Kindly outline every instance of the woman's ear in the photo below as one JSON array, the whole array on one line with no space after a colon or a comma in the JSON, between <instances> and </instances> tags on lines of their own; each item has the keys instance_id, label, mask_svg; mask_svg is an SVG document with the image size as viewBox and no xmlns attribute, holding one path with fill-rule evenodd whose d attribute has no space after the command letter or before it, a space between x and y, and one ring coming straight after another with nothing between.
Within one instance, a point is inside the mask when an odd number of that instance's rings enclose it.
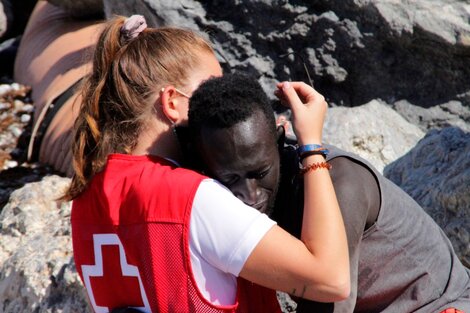
<instances>
[{"instance_id":1,"label":"woman's ear","mask_svg":"<svg viewBox=\"0 0 470 313\"><path fill-rule=\"evenodd\" d=\"M173 86L168 86L160 89L160 103L162 107L163 114L167 117L171 124L175 124L181 120L179 105L177 97L178 93Z\"/></svg>"}]
</instances>

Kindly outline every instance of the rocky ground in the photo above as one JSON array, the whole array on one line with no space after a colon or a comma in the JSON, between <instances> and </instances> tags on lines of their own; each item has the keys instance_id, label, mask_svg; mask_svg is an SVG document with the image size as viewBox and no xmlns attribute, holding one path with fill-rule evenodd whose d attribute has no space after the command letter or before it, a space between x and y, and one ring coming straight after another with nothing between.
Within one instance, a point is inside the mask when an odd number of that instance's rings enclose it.
<instances>
[{"instance_id":1,"label":"rocky ground","mask_svg":"<svg viewBox=\"0 0 470 313\"><path fill-rule=\"evenodd\" d=\"M3 207L8 201L10 195L14 190L18 189L27 183L41 180L45 175L54 173L53 169L47 166L36 163L30 163L26 162L26 152L30 133L32 125L32 114L34 109L29 96L30 92L30 88L26 86L13 82L9 79L3 78L0 84L0 212Z\"/></svg>"},{"instance_id":2,"label":"rocky ground","mask_svg":"<svg viewBox=\"0 0 470 313\"><path fill-rule=\"evenodd\" d=\"M51 168L43 164L26 162L26 153L32 126L33 105L30 96L30 88L3 78L0 85L0 229L2 234L0 240L0 312L90 312L85 292L73 263L70 229L70 203L60 203L55 201L67 185L70 179L61 177Z\"/></svg>"}]
</instances>

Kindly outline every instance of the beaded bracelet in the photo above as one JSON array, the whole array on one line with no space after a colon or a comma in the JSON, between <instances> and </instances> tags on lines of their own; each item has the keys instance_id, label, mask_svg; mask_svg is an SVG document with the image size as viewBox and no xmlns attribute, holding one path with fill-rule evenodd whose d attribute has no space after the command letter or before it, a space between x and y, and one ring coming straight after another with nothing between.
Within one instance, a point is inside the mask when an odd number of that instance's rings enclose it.
<instances>
[{"instance_id":1,"label":"beaded bracelet","mask_svg":"<svg viewBox=\"0 0 470 313\"><path fill-rule=\"evenodd\" d=\"M326 162L317 162L319 163L314 163L310 164L305 167L301 167L299 174L302 175L306 174L307 172L312 171L323 168L329 170L332 168L331 164L330 164Z\"/></svg>"}]
</instances>

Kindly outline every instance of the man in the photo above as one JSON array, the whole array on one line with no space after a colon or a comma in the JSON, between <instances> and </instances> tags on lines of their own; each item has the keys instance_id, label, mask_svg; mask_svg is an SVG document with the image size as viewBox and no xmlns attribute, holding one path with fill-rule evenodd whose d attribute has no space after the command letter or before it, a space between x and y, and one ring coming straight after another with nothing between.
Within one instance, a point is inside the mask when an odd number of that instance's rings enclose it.
<instances>
[{"instance_id":1,"label":"man","mask_svg":"<svg viewBox=\"0 0 470 313\"><path fill-rule=\"evenodd\" d=\"M367 161L329 145L328 162L332 165L331 174L347 230L351 271L351 295L347 300L332 304L325 304L303 301L299 302L297 312L442 312L452 307L470 313L470 270L466 269L457 258L449 241L437 224L403 191L379 173ZM207 81L194 93L190 101L189 126L193 148L204 164L201 168L209 175L219 180L244 202L270 215L283 227L297 237L300 233L303 210L303 188L298 166L299 162L295 147L283 146L283 131L275 128L274 115L268 100L261 87L256 81L245 76L235 74Z\"/></svg>"}]
</instances>

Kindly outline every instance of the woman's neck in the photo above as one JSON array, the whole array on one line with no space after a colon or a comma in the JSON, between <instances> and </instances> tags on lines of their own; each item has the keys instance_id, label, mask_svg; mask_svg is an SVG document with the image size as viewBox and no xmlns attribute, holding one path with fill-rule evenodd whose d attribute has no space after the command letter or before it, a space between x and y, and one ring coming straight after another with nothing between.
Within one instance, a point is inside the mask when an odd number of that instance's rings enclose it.
<instances>
[{"instance_id":1,"label":"woman's neck","mask_svg":"<svg viewBox=\"0 0 470 313\"><path fill-rule=\"evenodd\" d=\"M182 152L176 135L172 129L168 124L163 124L161 120L156 120L149 123L150 126L143 130L140 135L136 146L131 153L134 155L156 155L165 158L171 159L178 162L182 161Z\"/></svg>"}]
</instances>

